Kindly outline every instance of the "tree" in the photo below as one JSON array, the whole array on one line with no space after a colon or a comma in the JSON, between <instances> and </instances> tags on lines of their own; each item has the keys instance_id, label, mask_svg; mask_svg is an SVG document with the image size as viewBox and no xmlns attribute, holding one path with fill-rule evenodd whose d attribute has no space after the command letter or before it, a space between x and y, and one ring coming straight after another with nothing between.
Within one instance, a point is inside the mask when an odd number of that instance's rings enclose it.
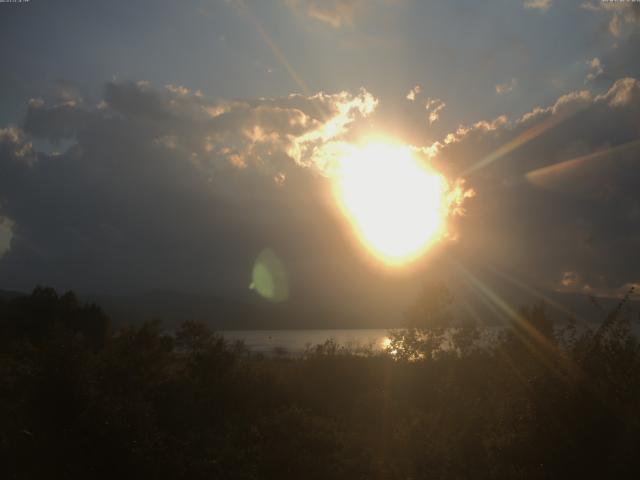
<instances>
[{"instance_id":1,"label":"tree","mask_svg":"<svg viewBox=\"0 0 640 480\"><path fill-rule=\"evenodd\" d=\"M389 335L390 341L387 351L391 352L397 359L409 360L432 359L441 351L444 346L447 329L451 327L452 319L450 308L453 301L453 296L446 286L440 282L426 284L419 298L406 314L406 327L399 330L392 330Z\"/></svg>"}]
</instances>

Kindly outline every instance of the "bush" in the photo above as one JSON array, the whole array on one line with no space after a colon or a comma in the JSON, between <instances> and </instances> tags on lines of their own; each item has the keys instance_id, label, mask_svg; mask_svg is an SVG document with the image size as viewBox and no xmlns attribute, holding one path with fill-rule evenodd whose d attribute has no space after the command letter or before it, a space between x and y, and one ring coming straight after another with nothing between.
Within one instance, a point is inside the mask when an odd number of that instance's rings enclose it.
<instances>
[{"instance_id":1,"label":"bush","mask_svg":"<svg viewBox=\"0 0 640 480\"><path fill-rule=\"evenodd\" d=\"M439 285L409 314L407 329L395 331L389 351L350 350L330 341L310 349L301 357L282 354L264 358L252 355L240 345L230 344L201 323L188 322L170 336L157 321L112 332L107 318L98 307L80 304L73 294L57 295L53 290L38 288L30 295L0 304L2 338L0 356L0 456L6 478L227 478L231 479L370 478L635 478L640 471L636 449L640 442L640 346L631 331L631 318L624 300L595 330L579 329L573 324L554 330L541 305L521 310L518 323L491 340L481 339L481 331L473 325L457 325L447 311L453 297Z\"/></svg>"}]
</instances>

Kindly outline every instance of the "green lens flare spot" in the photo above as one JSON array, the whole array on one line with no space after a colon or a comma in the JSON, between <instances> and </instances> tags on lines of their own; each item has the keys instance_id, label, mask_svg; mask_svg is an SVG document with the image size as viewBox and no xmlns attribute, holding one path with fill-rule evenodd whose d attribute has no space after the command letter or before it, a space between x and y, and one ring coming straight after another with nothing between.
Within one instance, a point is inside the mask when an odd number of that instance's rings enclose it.
<instances>
[{"instance_id":1,"label":"green lens flare spot","mask_svg":"<svg viewBox=\"0 0 640 480\"><path fill-rule=\"evenodd\" d=\"M250 288L256 291L262 297L273 302L281 302L287 300L289 295L289 290L287 277L285 268L283 263L273 250L269 249L264 249L258 256L255 261L252 272L252 281Z\"/></svg>"}]
</instances>

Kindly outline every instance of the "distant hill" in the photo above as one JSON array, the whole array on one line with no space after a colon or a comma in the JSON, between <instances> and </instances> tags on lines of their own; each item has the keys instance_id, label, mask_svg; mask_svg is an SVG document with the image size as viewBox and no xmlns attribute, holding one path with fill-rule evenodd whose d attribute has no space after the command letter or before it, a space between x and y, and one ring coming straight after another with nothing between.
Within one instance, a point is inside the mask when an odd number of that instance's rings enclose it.
<instances>
[{"instance_id":1,"label":"distant hill","mask_svg":"<svg viewBox=\"0 0 640 480\"><path fill-rule=\"evenodd\" d=\"M0 301L4 301L8 300L12 298L23 296L26 294L22 292L4 290L0 290Z\"/></svg>"},{"instance_id":2,"label":"distant hill","mask_svg":"<svg viewBox=\"0 0 640 480\"><path fill-rule=\"evenodd\" d=\"M171 328L186 320L201 320L220 330L268 329L345 328L396 328L402 325L403 314L408 306L391 304L383 299L372 298L370 302L342 307L296 300L280 303L270 303L251 293L233 298L214 295L159 291L121 296L99 296L89 299L100 304L117 324L142 321L154 318L162 319L165 325ZM535 294L514 290L500 293L500 297L506 301L502 308L476 293L458 291L454 293L453 313L456 318L474 318L491 325L509 322L509 310L518 311L521 307L544 302L550 315L557 322L565 321L570 317L589 322L599 322L604 316L585 294L547 291L543 293L545 301ZM606 312L615 307L619 300L614 298L596 298L598 302ZM640 302L634 301L629 303L637 313L640 309Z\"/></svg>"},{"instance_id":3,"label":"distant hill","mask_svg":"<svg viewBox=\"0 0 640 480\"><path fill-rule=\"evenodd\" d=\"M137 324L150 319L161 319L166 328L174 328L186 319L204 321L217 330L341 328L396 328L402 325L403 315L415 298L413 294L400 297L397 293L389 290L365 299L351 298L348 294L332 302L317 298L293 298L281 303L271 303L261 298L252 291L224 295L209 293L188 293L172 291L154 291L122 295L78 295L83 302L94 302L100 305L116 325ZM489 294L467 284L449 286L454 296L453 313L456 319L474 318L480 322L492 325L509 323L509 310L518 311L520 307L540 303L543 296L549 313L555 321L563 321L572 316L579 320L599 322L604 316L586 294L545 291L527 291L510 283L491 279L491 292L499 292L499 297L504 302L496 302ZM606 312L617 305L618 299L597 297L597 301ZM0 301L23 295L23 292L0 290ZM628 302L637 314L640 309L640 301Z\"/></svg>"},{"instance_id":4,"label":"distant hill","mask_svg":"<svg viewBox=\"0 0 640 480\"><path fill-rule=\"evenodd\" d=\"M116 324L131 322L135 323L155 318L161 319L166 326L173 327L185 320L198 320L208 322L214 329L269 329L292 328L357 328L369 326L364 322L358 320L356 316L317 304L313 306L303 301L291 301L280 303L273 303L263 300L252 292L234 297L211 294L199 294L164 291L156 291L144 293L118 296L92 296L85 299L99 303L112 318ZM386 326L379 319L373 323L380 327Z\"/></svg>"}]
</instances>

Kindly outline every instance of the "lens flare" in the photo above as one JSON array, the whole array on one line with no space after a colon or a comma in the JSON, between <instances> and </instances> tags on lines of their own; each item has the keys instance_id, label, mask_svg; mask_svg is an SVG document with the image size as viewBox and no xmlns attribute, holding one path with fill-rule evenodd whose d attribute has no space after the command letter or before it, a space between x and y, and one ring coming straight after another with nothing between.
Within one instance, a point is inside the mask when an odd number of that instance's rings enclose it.
<instances>
[{"instance_id":1,"label":"lens flare","mask_svg":"<svg viewBox=\"0 0 640 480\"><path fill-rule=\"evenodd\" d=\"M448 206L448 185L445 178L414 157L410 147L390 144L373 143L362 147L350 146L340 158L339 165L333 177L334 194L342 211L353 226L359 239L375 257L389 265L404 265L418 258L435 242L444 235Z\"/></svg>"},{"instance_id":2,"label":"lens flare","mask_svg":"<svg viewBox=\"0 0 640 480\"><path fill-rule=\"evenodd\" d=\"M252 272L252 282L249 287L257 292L262 297L267 300L274 302L281 302L287 300L289 295L288 281L285 266L278 256L270 249L264 249L258 256L254 264Z\"/></svg>"}]
</instances>

